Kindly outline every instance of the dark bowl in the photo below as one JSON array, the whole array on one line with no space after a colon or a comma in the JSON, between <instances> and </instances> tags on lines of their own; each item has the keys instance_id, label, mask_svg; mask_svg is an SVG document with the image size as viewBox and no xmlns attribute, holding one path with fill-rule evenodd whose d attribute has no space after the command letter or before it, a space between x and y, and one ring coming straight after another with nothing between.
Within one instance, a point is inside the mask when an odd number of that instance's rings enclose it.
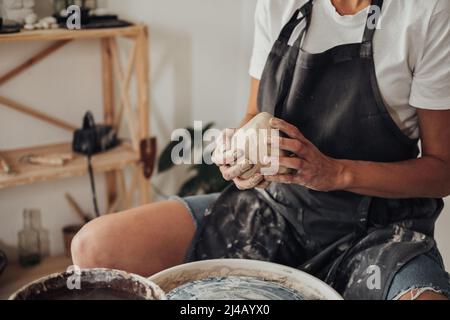
<instances>
[{"instance_id":1,"label":"dark bowl","mask_svg":"<svg viewBox=\"0 0 450 320\"><path fill-rule=\"evenodd\" d=\"M103 269L86 269L75 272L68 272L47 276L28 285L23 288L9 298L11 300L165 300L166 297L163 291L156 285L147 279L140 276L117 270Z\"/></svg>"}]
</instances>

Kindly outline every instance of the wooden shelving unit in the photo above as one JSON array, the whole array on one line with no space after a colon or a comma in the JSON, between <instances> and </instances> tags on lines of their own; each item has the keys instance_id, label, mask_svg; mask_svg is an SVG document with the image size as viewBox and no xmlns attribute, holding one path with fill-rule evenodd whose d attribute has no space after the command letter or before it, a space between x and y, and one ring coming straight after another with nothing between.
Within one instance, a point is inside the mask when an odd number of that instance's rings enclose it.
<instances>
[{"instance_id":1,"label":"wooden shelving unit","mask_svg":"<svg viewBox=\"0 0 450 320\"><path fill-rule=\"evenodd\" d=\"M130 206L134 192L139 191L141 205L151 201L149 167L154 161L156 150L151 150L149 121L150 110L149 103L149 40L147 27L143 25L135 25L130 27L120 28L69 31L63 29L39 31L25 31L16 34L0 35L0 46L13 42L40 41L52 42L48 47L0 76L0 86L11 80L74 40L97 39L101 42L100 60L102 65L103 103L104 123L120 127L122 120L126 122L131 141L123 143L117 148L93 158L94 171L106 174L108 212L115 212L119 207L126 208ZM26 164L22 161L23 157L31 154L40 156L71 153L71 143L54 144L15 150L0 150L0 157L11 167L14 174L8 175L0 175L0 190L17 186L84 175L87 173L87 159L81 156L73 155L73 159L65 165L58 167ZM0 96L0 105L36 119L71 132L79 125L58 118L5 96ZM129 54L127 66L123 69L118 48L117 38L124 38L132 41L132 48ZM137 95L137 107L132 106L130 96L130 83L134 75L136 79ZM124 176L124 168L132 166L133 174L130 183L127 187ZM120 88L120 101L116 102L115 84Z\"/></svg>"},{"instance_id":2,"label":"wooden shelving unit","mask_svg":"<svg viewBox=\"0 0 450 320\"><path fill-rule=\"evenodd\" d=\"M0 37L0 43L5 42L32 41L58 41L63 40L86 39L94 39L116 37L129 37L133 38L139 35L146 27L142 25L133 26L122 28L95 29L77 30L56 29L50 30L23 31L19 33L9 34L2 34Z\"/></svg>"}]
</instances>

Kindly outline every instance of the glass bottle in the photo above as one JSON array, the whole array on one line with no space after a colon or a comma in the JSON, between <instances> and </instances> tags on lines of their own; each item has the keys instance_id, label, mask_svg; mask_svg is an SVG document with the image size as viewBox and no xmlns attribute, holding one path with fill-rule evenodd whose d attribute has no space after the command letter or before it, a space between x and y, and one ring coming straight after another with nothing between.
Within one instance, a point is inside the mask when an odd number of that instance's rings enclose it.
<instances>
[{"instance_id":1,"label":"glass bottle","mask_svg":"<svg viewBox=\"0 0 450 320\"><path fill-rule=\"evenodd\" d=\"M19 261L22 266L25 267L33 266L39 264L41 260L40 246L39 235L39 230L35 229L36 218L34 218L34 210L24 210L23 215L23 222L24 220L23 230L20 231L18 235L19 245Z\"/></svg>"},{"instance_id":2,"label":"glass bottle","mask_svg":"<svg viewBox=\"0 0 450 320\"><path fill-rule=\"evenodd\" d=\"M33 219L33 224L34 228L38 231L39 235L39 245L41 258L45 258L50 256L50 245L49 232L48 230L43 228L41 212L40 210L30 210L34 213L32 213Z\"/></svg>"}]
</instances>

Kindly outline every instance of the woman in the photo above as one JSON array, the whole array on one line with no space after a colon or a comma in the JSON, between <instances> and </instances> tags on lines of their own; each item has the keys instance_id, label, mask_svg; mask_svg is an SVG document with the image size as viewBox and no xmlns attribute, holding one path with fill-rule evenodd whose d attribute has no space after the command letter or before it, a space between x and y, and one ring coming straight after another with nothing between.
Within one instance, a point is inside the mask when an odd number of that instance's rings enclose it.
<instances>
[{"instance_id":1,"label":"woman","mask_svg":"<svg viewBox=\"0 0 450 320\"><path fill-rule=\"evenodd\" d=\"M82 230L73 243L74 263L83 267L110 267L148 275L183 262L188 250L190 259L222 257L248 257L297 266L327 281L348 299L446 299L450 297L450 284L433 237L434 224L442 209L442 198L450 194L450 25L450 6L448 1L390 0L260 0L257 7L255 44L250 73L252 77L251 96L245 123L263 110L275 115L271 125L285 134L278 142L281 148L293 156L279 158L280 165L292 169L289 174L270 176L256 175L245 181L239 178L251 168L235 165L234 152L226 148L232 130L225 131L223 143L216 150L215 159L226 179L235 184L221 195L208 195L153 204L96 220ZM234 227L243 221L266 231L246 238ZM272 224L257 224L261 212ZM232 239L237 243L235 247L220 245ZM419 158L418 141L420 137L422 154Z\"/></svg>"}]
</instances>

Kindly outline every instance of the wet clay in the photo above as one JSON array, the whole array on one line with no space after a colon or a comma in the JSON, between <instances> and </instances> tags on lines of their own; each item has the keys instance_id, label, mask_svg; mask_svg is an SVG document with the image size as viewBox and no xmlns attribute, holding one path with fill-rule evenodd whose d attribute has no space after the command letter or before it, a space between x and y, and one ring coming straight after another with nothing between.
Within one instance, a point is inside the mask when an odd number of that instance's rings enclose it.
<instances>
[{"instance_id":1,"label":"wet clay","mask_svg":"<svg viewBox=\"0 0 450 320\"><path fill-rule=\"evenodd\" d=\"M138 295L127 292L120 291L112 289L95 289L91 289L75 290L59 290L47 292L35 296L30 298L29 300L36 300L40 301L53 300L107 300L145 300L143 297Z\"/></svg>"},{"instance_id":2,"label":"wet clay","mask_svg":"<svg viewBox=\"0 0 450 320\"><path fill-rule=\"evenodd\" d=\"M88 270L82 270L80 274L66 273L51 275L36 281L25 287L11 297L10 300L162 300L166 299L165 295L160 288L150 281L137 275L129 274L123 271L103 269L92 269Z\"/></svg>"},{"instance_id":3,"label":"wet clay","mask_svg":"<svg viewBox=\"0 0 450 320\"><path fill-rule=\"evenodd\" d=\"M168 300L253 300L305 300L305 298L297 292L278 283L266 281L265 280L251 277L215 277L189 282L173 290L167 294Z\"/></svg>"},{"instance_id":4,"label":"wet clay","mask_svg":"<svg viewBox=\"0 0 450 320\"><path fill-rule=\"evenodd\" d=\"M271 150L270 141L272 137L272 131L273 129L270 124L270 121L274 116L266 112L262 112L256 116L236 132L232 139L232 144L233 148L243 151L245 161L255 166L249 171L243 174L240 178L245 180L249 179L258 173L262 173L261 170L270 166L262 163L262 157L267 156L286 156L285 152L279 149L277 154L272 154ZM284 167L279 167L277 171L272 173L284 174L289 173L288 169Z\"/></svg>"}]
</instances>

